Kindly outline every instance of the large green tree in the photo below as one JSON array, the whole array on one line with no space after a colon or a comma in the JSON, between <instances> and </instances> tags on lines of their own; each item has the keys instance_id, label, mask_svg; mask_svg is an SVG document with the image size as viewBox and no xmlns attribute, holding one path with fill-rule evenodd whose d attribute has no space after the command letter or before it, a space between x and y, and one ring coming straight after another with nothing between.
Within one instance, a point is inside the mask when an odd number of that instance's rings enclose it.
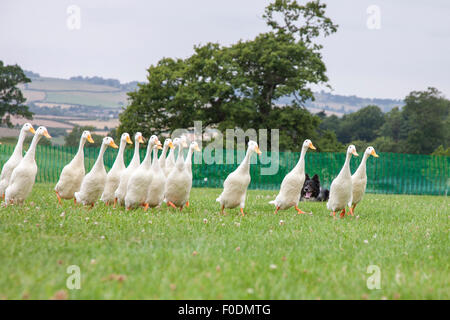
<instances>
[{"instance_id":1,"label":"large green tree","mask_svg":"<svg viewBox=\"0 0 450 320\"><path fill-rule=\"evenodd\" d=\"M10 116L18 115L31 120L33 113L29 111L28 106L25 105L26 99L21 91L16 85L27 83L31 81L24 73L20 66L16 65L4 65L3 61L0 60L0 117L1 121L9 126L13 126L10 120Z\"/></svg>"},{"instance_id":2,"label":"large green tree","mask_svg":"<svg viewBox=\"0 0 450 320\"><path fill-rule=\"evenodd\" d=\"M312 1L303 6L292 0L277 0L267 6L263 17L271 30L260 34L252 40L242 41L226 47L213 43L195 47L193 55L185 59L164 58L148 69L147 83L140 85L138 90L129 94L131 103L120 116L119 133L126 131L133 132L139 130L146 135L168 132L181 127L186 128L192 127L194 120L201 120L204 127L215 127L221 130L238 127L243 129L254 128L280 129L280 149L298 150L304 139L317 137L316 129L320 121L318 117L311 115L304 107L305 100L314 98L310 88L311 84L325 84L328 80L320 51L321 47L316 40L319 36L325 36L336 31L336 26L325 15L325 5L317 1ZM291 103L281 106L277 103L281 97L290 97ZM276 17L281 17L282 23Z\"/></svg>"},{"instance_id":3,"label":"large green tree","mask_svg":"<svg viewBox=\"0 0 450 320\"><path fill-rule=\"evenodd\" d=\"M405 130L407 151L405 152L412 153L419 153L428 154L432 153L435 149L441 145L445 148L449 146L449 133L448 120L450 112L450 100L446 99L436 88L429 88L425 91L412 91L405 99L405 105L403 108L403 115L406 122Z\"/></svg>"}]
</instances>

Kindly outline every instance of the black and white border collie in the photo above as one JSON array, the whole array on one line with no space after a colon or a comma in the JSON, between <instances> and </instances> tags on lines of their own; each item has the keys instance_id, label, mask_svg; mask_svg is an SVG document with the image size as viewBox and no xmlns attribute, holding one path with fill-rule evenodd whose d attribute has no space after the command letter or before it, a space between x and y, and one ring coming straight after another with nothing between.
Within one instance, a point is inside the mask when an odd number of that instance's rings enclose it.
<instances>
[{"instance_id":1,"label":"black and white border collie","mask_svg":"<svg viewBox=\"0 0 450 320\"><path fill-rule=\"evenodd\" d=\"M320 187L320 181L318 176L316 173L311 179L307 173L305 176L305 180L301 193L300 201L327 201L329 197L329 190Z\"/></svg>"}]
</instances>

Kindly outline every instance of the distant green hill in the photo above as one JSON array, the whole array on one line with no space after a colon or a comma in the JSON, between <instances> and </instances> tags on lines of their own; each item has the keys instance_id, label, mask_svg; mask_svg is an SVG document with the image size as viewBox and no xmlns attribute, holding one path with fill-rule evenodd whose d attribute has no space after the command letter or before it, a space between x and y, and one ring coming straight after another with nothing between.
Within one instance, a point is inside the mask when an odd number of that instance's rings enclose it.
<instances>
[{"instance_id":1,"label":"distant green hill","mask_svg":"<svg viewBox=\"0 0 450 320\"><path fill-rule=\"evenodd\" d=\"M121 108L127 104L127 92L134 90L137 86L137 82L122 84L117 80L111 79L103 79L98 77L90 78L77 77L69 79L63 79L47 77L42 77L35 73L26 72L32 82L21 86L28 102L46 104L53 104L86 106L112 108Z\"/></svg>"}]
</instances>

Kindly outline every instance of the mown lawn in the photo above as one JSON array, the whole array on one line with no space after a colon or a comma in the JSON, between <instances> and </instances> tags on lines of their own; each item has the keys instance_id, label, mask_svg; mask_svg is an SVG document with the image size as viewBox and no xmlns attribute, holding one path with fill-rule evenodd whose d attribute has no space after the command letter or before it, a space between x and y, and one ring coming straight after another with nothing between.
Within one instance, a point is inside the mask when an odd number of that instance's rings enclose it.
<instances>
[{"instance_id":1,"label":"mown lawn","mask_svg":"<svg viewBox=\"0 0 450 320\"><path fill-rule=\"evenodd\" d=\"M293 209L274 215L272 206L267 203L275 196L275 191L249 191L245 218L240 216L237 209L228 211L226 216L219 215L219 205L214 201L221 189L193 189L189 208L180 212L165 208L152 210L145 213L141 210L127 212L99 204L90 211L67 200L62 207L57 207L52 185L38 184L24 207L12 206L0 209L0 299L46 299L54 297L76 299L366 299L450 299L449 234L450 205L447 197L383 195L367 195L355 212L359 217L334 220L330 217L324 203L302 203L300 207L313 215L297 215ZM79 265L81 273L81 290L69 290L66 286L69 265ZM381 274L381 289L369 290L366 284L369 264L379 266Z\"/></svg>"}]
</instances>

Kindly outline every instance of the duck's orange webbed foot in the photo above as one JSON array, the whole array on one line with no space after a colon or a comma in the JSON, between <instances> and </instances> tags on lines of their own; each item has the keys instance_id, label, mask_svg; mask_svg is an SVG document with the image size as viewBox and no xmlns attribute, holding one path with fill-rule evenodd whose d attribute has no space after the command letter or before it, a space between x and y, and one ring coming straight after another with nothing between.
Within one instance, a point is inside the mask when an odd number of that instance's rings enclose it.
<instances>
[{"instance_id":1,"label":"duck's orange webbed foot","mask_svg":"<svg viewBox=\"0 0 450 320\"><path fill-rule=\"evenodd\" d=\"M345 211L345 207L344 210L343 208L340 214L340 218L341 218L345 217L346 209Z\"/></svg>"},{"instance_id":2,"label":"duck's orange webbed foot","mask_svg":"<svg viewBox=\"0 0 450 320\"><path fill-rule=\"evenodd\" d=\"M174 204L170 201L167 202L168 206L170 206L175 209L178 208L174 205L176 204Z\"/></svg>"},{"instance_id":3,"label":"duck's orange webbed foot","mask_svg":"<svg viewBox=\"0 0 450 320\"><path fill-rule=\"evenodd\" d=\"M356 206L356 204L353 204L353 205L349 210L348 214L352 216L354 216L354 210Z\"/></svg>"},{"instance_id":4,"label":"duck's orange webbed foot","mask_svg":"<svg viewBox=\"0 0 450 320\"><path fill-rule=\"evenodd\" d=\"M277 206L275 211L274 214L277 214L280 208L281 207Z\"/></svg>"},{"instance_id":5,"label":"duck's orange webbed foot","mask_svg":"<svg viewBox=\"0 0 450 320\"><path fill-rule=\"evenodd\" d=\"M244 208L240 208L241 215L244 216L245 216L243 209Z\"/></svg>"},{"instance_id":6,"label":"duck's orange webbed foot","mask_svg":"<svg viewBox=\"0 0 450 320\"><path fill-rule=\"evenodd\" d=\"M306 213L297 207L299 206L295 206L295 210L296 210L298 214L304 214Z\"/></svg>"},{"instance_id":7,"label":"duck's orange webbed foot","mask_svg":"<svg viewBox=\"0 0 450 320\"><path fill-rule=\"evenodd\" d=\"M58 191L55 191L57 197L58 203L60 206L62 204L60 195L59 195Z\"/></svg>"}]
</instances>

